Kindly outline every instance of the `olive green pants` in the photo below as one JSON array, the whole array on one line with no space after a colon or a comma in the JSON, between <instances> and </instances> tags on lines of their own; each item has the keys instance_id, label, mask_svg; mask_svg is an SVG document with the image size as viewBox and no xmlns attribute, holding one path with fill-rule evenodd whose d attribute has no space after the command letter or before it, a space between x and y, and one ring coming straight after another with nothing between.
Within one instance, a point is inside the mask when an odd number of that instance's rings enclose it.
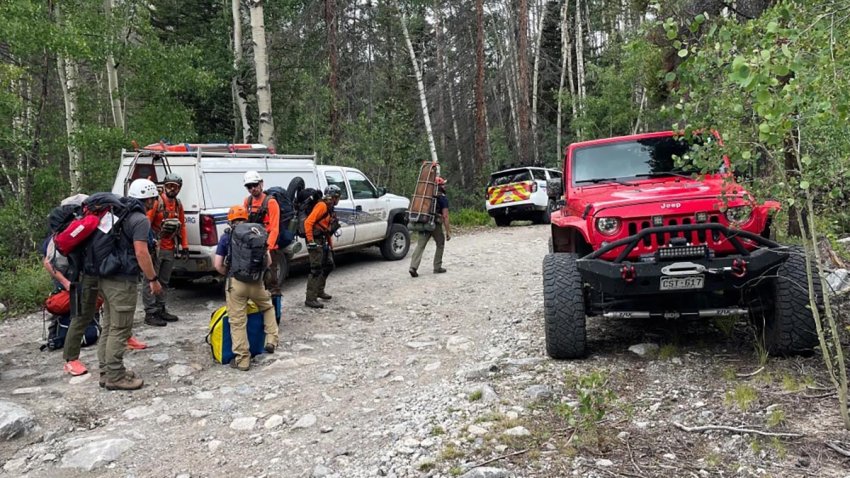
<instances>
[{"instance_id":1,"label":"olive green pants","mask_svg":"<svg viewBox=\"0 0 850 478\"><path fill-rule=\"evenodd\" d=\"M424 250L429 240L433 236L436 246L433 263L434 270L439 270L442 266L442 260L445 243L445 237L441 222L436 222L434 231L429 232L420 230L416 247L411 258L410 269L417 270L420 264Z\"/></svg>"},{"instance_id":2,"label":"olive green pants","mask_svg":"<svg viewBox=\"0 0 850 478\"><path fill-rule=\"evenodd\" d=\"M153 295L147 283L143 281L142 296L145 314L152 315L165 311L167 292L175 261L175 255L173 250L167 250L159 249L153 259L156 274L162 286L162 292L158 295Z\"/></svg>"},{"instance_id":3,"label":"olive green pants","mask_svg":"<svg viewBox=\"0 0 850 478\"><path fill-rule=\"evenodd\" d=\"M80 354L81 344L85 331L95 317L97 304L97 298L99 293L98 284L98 277L83 275L78 283L81 290L81 310L78 315L72 317L70 322L65 341L63 351L63 357L65 361L77 360Z\"/></svg>"},{"instance_id":4,"label":"olive green pants","mask_svg":"<svg viewBox=\"0 0 850 478\"><path fill-rule=\"evenodd\" d=\"M264 275L264 283L266 288L272 296L278 295L282 295L281 289L284 279L283 275L282 264L285 259L283 250L279 248L269 251L271 258L271 263Z\"/></svg>"},{"instance_id":5,"label":"olive green pants","mask_svg":"<svg viewBox=\"0 0 850 478\"><path fill-rule=\"evenodd\" d=\"M265 345L269 344L278 345L278 327L275 317L275 313L269 293L265 288L262 281L243 282L229 276L227 280L226 296L227 311L229 318L232 346L235 357L236 364L241 367L249 366L251 357L247 332L247 315L248 299L252 300L263 314L263 321L265 336Z\"/></svg>"},{"instance_id":6,"label":"olive green pants","mask_svg":"<svg viewBox=\"0 0 850 478\"><path fill-rule=\"evenodd\" d=\"M310 273L307 280L306 297L306 301L316 301L318 296L324 294L327 277L333 271L335 267L333 250L328 246L327 239L321 236L317 236L314 241L318 244L318 247L308 252L310 268Z\"/></svg>"},{"instance_id":7,"label":"olive green pants","mask_svg":"<svg viewBox=\"0 0 850 478\"><path fill-rule=\"evenodd\" d=\"M107 381L118 381L125 375L126 370L123 362L123 358L128 340L132 333L132 328L137 299L137 277L119 277L99 278L98 287L104 299L104 316L101 321L102 331L98 343L98 358L101 372L105 373Z\"/></svg>"}]
</instances>

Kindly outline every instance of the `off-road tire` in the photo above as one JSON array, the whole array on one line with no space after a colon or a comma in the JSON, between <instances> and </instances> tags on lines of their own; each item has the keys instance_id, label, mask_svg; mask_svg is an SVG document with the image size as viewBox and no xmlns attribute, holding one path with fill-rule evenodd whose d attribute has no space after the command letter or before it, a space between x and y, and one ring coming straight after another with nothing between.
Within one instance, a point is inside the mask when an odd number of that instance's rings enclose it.
<instances>
[{"instance_id":1,"label":"off-road tire","mask_svg":"<svg viewBox=\"0 0 850 478\"><path fill-rule=\"evenodd\" d=\"M509 216L495 216L494 219L497 226L498 227L509 227L512 220Z\"/></svg>"},{"instance_id":2,"label":"off-road tire","mask_svg":"<svg viewBox=\"0 0 850 478\"><path fill-rule=\"evenodd\" d=\"M292 179L287 187L286 186L287 195L291 203L295 204L298 193L305 188L305 182L303 178L299 176L297 176Z\"/></svg>"},{"instance_id":3,"label":"off-road tire","mask_svg":"<svg viewBox=\"0 0 850 478\"><path fill-rule=\"evenodd\" d=\"M813 315L810 305L805 257L802 248L791 248L788 259L776 270L776 277L765 287L763 303L765 311L754 318L758 323L763 319L763 335L765 349L773 356L785 356L810 352L819 342ZM822 289L819 280L815 279L814 284L819 303L821 303Z\"/></svg>"},{"instance_id":4,"label":"off-road tire","mask_svg":"<svg viewBox=\"0 0 850 478\"><path fill-rule=\"evenodd\" d=\"M382 256L387 260L394 261L400 260L404 258L408 252L410 247L410 233L406 226L402 224L395 223L390 226L387 236L381 244L380 248Z\"/></svg>"},{"instance_id":5,"label":"off-road tire","mask_svg":"<svg viewBox=\"0 0 850 478\"><path fill-rule=\"evenodd\" d=\"M550 209L552 205L551 202L547 203L546 209L537 213L536 221L535 222L539 224L550 224L551 220L551 209Z\"/></svg>"},{"instance_id":6,"label":"off-road tire","mask_svg":"<svg viewBox=\"0 0 850 478\"><path fill-rule=\"evenodd\" d=\"M571 253L546 254L543 263L545 337L547 354L554 359L568 359L581 358L586 355L586 318L582 280L576 264L577 256Z\"/></svg>"}]
</instances>

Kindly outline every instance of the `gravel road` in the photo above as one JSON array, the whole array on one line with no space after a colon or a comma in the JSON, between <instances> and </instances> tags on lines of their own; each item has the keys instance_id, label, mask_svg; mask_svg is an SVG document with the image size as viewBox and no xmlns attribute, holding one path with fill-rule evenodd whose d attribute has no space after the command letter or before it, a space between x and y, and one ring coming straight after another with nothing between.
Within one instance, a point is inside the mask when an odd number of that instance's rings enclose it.
<instances>
[{"instance_id":1,"label":"gravel road","mask_svg":"<svg viewBox=\"0 0 850 478\"><path fill-rule=\"evenodd\" d=\"M590 357L583 361L554 362L543 354L541 261L547 250L548 226L519 226L464 231L447 243L443 275L430 274L433 245L426 251L418 279L407 275L408 261L386 262L375 249L341 256L326 290L335 297L320 311L303 307L306 271L296 270L285 286L281 344L276 354L259 356L250 372L239 372L212 362L204 339L211 312L224 303L219 287L192 285L172 291L170 310L182 319L164 328L146 327L137 313L136 335L152 347L126 353L125 362L145 379L145 388L135 392L109 392L99 389L95 375L72 379L61 372L61 352L40 352L41 313L0 323L0 476L209 477L231 475L261 477L584 476L850 476L843 457L825 446L830 441L850 449L850 436L842 430L836 398L811 388L829 383L817 357L772 360L756 375L741 377L760 368L745 326L723 331L711 325L589 321ZM730 431L686 432L676 426L718 425L802 434L803 438L774 437ZM583 398L604 414L598 423L581 421ZM627 350L640 342L659 350L644 357ZM81 359L95 369L95 350L86 348Z\"/></svg>"}]
</instances>

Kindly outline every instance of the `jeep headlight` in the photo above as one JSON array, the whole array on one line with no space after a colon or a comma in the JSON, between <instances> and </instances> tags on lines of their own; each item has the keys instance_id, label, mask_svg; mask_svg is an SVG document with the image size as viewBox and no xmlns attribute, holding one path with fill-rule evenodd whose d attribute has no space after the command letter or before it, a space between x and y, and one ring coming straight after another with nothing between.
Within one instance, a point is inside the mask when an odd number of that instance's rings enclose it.
<instances>
[{"instance_id":1,"label":"jeep headlight","mask_svg":"<svg viewBox=\"0 0 850 478\"><path fill-rule=\"evenodd\" d=\"M726 212L726 218L730 223L738 225L743 224L747 222L751 219L753 208L749 206L739 206L728 208Z\"/></svg>"},{"instance_id":2,"label":"jeep headlight","mask_svg":"<svg viewBox=\"0 0 850 478\"><path fill-rule=\"evenodd\" d=\"M620 220L616 218L610 217L602 217L596 219L596 227L599 232L604 235L612 235L617 232L620 226Z\"/></svg>"}]
</instances>

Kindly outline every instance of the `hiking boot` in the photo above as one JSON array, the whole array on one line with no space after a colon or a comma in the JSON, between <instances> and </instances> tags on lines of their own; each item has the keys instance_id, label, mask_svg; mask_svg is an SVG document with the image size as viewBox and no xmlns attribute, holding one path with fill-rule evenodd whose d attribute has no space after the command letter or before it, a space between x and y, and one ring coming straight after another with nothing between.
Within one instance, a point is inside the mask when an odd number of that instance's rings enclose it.
<instances>
[{"instance_id":1,"label":"hiking boot","mask_svg":"<svg viewBox=\"0 0 850 478\"><path fill-rule=\"evenodd\" d=\"M105 373L101 372L100 375L99 382L99 386L104 389L107 381ZM135 372L127 370L126 372L125 370L125 377L133 378L137 378Z\"/></svg>"},{"instance_id":2,"label":"hiking boot","mask_svg":"<svg viewBox=\"0 0 850 478\"><path fill-rule=\"evenodd\" d=\"M323 304L314 299L315 300L306 300L304 304L308 307L313 308L320 309L325 308Z\"/></svg>"},{"instance_id":3,"label":"hiking boot","mask_svg":"<svg viewBox=\"0 0 850 478\"><path fill-rule=\"evenodd\" d=\"M145 324L153 326L158 326L163 327L167 325L167 322L158 314L146 314L144 320Z\"/></svg>"},{"instance_id":4,"label":"hiking boot","mask_svg":"<svg viewBox=\"0 0 850 478\"><path fill-rule=\"evenodd\" d=\"M267 343L269 344L265 344L264 349L266 353L272 354L274 353L276 349L276 345L273 343Z\"/></svg>"},{"instance_id":5,"label":"hiking boot","mask_svg":"<svg viewBox=\"0 0 850 478\"><path fill-rule=\"evenodd\" d=\"M418 273L416 269L412 268L409 269L409 274L414 278L418 277Z\"/></svg>"},{"instance_id":6,"label":"hiking boot","mask_svg":"<svg viewBox=\"0 0 850 478\"><path fill-rule=\"evenodd\" d=\"M130 336L127 341L127 349L134 350L142 350L147 348L148 346L147 344L139 340L133 336Z\"/></svg>"},{"instance_id":7,"label":"hiking boot","mask_svg":"<svg viewBox=\"0 0 850 478\"><path fill-rule=\"evenodd\" d=\"M126 391L137 390L143 387L144 381L140 377L136 377L134 373L132 377L128 372L122 378L116 381L111 381L107 380L104 387L108 390L124 390Z\"/></svg>"},{"instance_id":8,"label":"hiking boot","mask_svg":"<svg viewBox=\"0 0 850 478\"><path fill-rule=\"evenodd\" d=\"M164 310L159 313L160 317L167 322L175 322L179 320L178 316L171 314Z\"/></svg>"},{"instance_id":9,"label":"hiking boot","mask_svg":"<svg viewBox=\"0 0 850 478\"><path fill-rule=\"evenodd\" d=\"M437 274L441 273L445 273L448 271L444 268L440 267L441 268L434 269L434 271L433 272Z\"/></svg>"},{"instance_id":10,"label":"hiking boot","mask_svg":"<svg viewBox=\"0 0 850 478\"><path fill-rule=\"evenodd\" d=\"M78 359L76 360L68 361L65 363L63 368L64 372L69 374L72 376L79 376L88 373L88 371L84 364Z\"/></svg>"},{"instance_id":11,"label":"hiking boot","mask_svg":"<svg viewBox=\"0 0 850 478\"><path fill-rule=\"evenodd\" d=\"M230 367L236 369L240 371L249 371L250 369L250 364L245 366L239 366L236 360L234 358L230 363Z\"/></svg>"},{"instance_id":12,"label":"hiking boot","mask_svg":"<svg viewBox=\"0 0 850 478\"><path fill-rule=\"evenodd\" d=\"M324 292L321 292L317 294L317 297L324 300L330 300L332 299L332 295L330 295Z\"/></svg>"}]
</instances>

